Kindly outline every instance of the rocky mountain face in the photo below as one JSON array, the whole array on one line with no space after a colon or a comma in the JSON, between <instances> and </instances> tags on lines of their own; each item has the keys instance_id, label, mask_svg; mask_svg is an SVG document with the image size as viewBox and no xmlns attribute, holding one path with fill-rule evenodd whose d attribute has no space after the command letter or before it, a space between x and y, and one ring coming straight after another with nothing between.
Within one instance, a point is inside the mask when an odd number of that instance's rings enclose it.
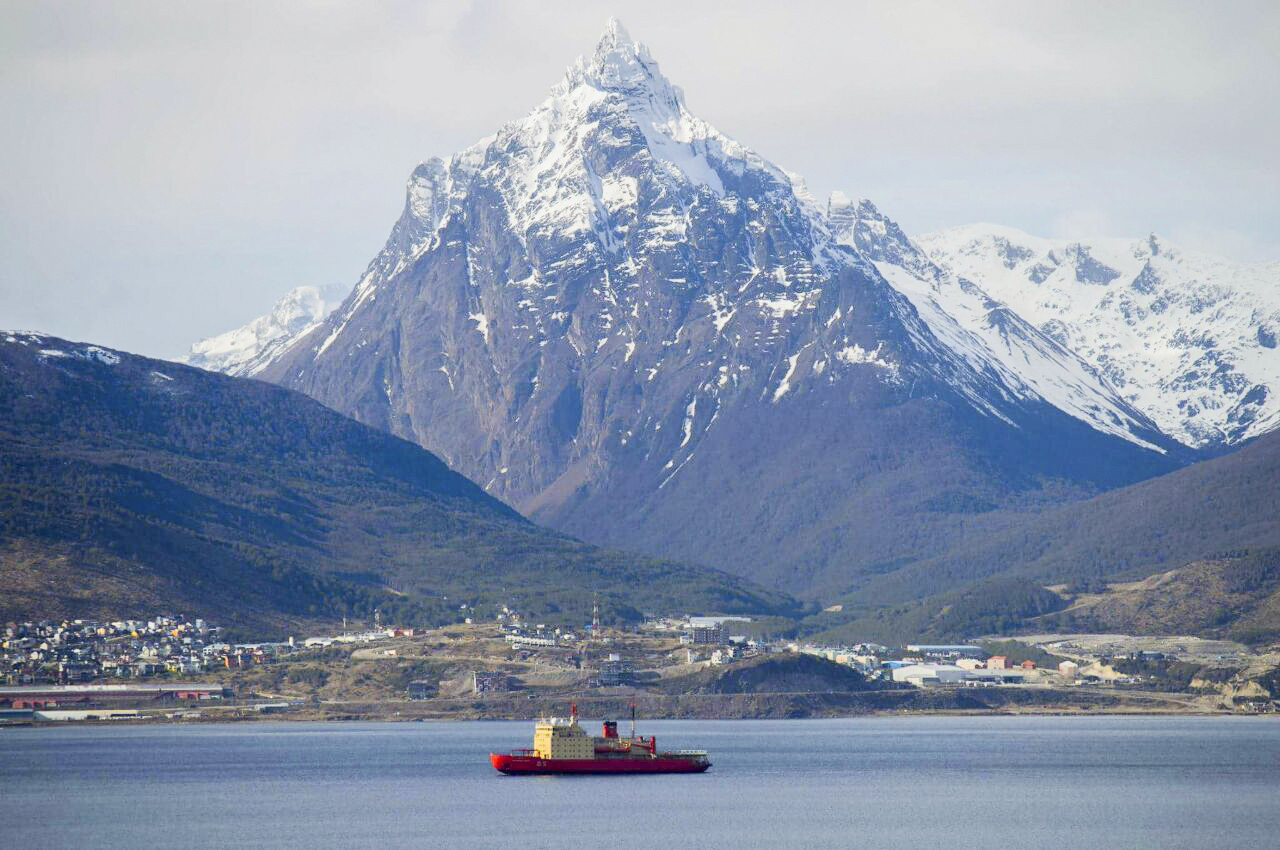
<instances>
[{"instance_id":1,"label":"rocky mountain face","mask_svg":"<svg viewBox=\"0 0 1280 850\"><path fill-rule=\"evenodd\" d=\"M920 237L917 242L935 262L959 278L985 290L1019 316L1083 358L1117 388L1122 398L1151 418L1166 433L1191 447L1217 448L1234 445L1280 427L1280 263L1248 267L1183 250L1154 235L1142 240L1094 240L1087 243L1040 239L1007 227L974 224Z\"/></svg>"},{"instance_id":2,"label":"rocky mountain face","mask_svg":"<svg viewBox=\"0 0 1280 850\"><path fill-rule=\"evenodd\" d=\"M371 615L375 609L404 623L453 622L462 602L492 613L501 604L578 619L589 616L596 593L607 618L638 618L640 610L791 611L792 601L721 572L600 549L533 525L417 445L345 417L298 393L274 386L43 335L0 332L0 619L125 616L175 609L243 628L271 629L289 623Z\"/></svg>"},{"instance_id":3,"label":"rocky mountain face","mask_svg":"<svg viewBox=\"0 0 1280 850\"><path fill-rule=\"evenodd\" d=\"M1083 495L1171 469L1181 461L1178 449L1088 366L1043 333L1009 314L962 320L941 315L942 290L964 290L976 317L986 296L935 266L875 210L818 205L799 180L694 116L647 51L615 23L533 112L455 156L419 165L410 180L405 209L384 249L340 308L270 361L257 375L301 391L364 422L414 440L534 519L588 539L701 561L809 593L845 590L874 575L963 543L967 516ZM1033 377L1012 367L1020 359L1036 364Z\"/></svg>"}]
</instances>

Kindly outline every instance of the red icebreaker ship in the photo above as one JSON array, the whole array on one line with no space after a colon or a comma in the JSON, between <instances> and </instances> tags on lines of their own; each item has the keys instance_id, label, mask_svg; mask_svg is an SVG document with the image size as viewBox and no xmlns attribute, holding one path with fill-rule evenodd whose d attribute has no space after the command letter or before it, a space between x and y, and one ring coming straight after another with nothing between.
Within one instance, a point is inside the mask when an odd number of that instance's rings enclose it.
<instances>
[{"instance_id":1,"label":"red icebreaker ship","mask_svg":"<svg viewBox=\"0 0 1280 850\"><path fill-rule=\"evenodd\" d=\"M632 735L628 738L619 737L616 721L604 721L602 737L592 737L578 724L575 704L569 718L551 718L540 721L536 726L533 749L515 751L507 754L491 753L490 760L494 768L506 774L615 774L698 773L706 771L711 765L706 751L697 750L657 751L655 737L644 738L635 736L634 705L632 709Z\"/></svg>"}]
</instances>

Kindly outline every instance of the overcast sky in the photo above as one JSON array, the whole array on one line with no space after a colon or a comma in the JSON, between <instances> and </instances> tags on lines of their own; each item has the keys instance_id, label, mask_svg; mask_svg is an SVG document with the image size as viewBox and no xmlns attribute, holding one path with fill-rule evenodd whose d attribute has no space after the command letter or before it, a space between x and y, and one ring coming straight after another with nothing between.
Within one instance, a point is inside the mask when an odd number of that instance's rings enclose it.
<instances>
[{"instance_id":1,"label":"overcast sky","mask_svg":"<svg viewBox=\"0 0 1280 850\"><path fill-rule=\"evenodd\" d=\"M784 168L803 174L816 195L835 189L872 199L911 234L974 221L1000 222L1045 236L1143 235L1154 230L1181 245L1249 262L1280 258L1280 4L1026 3L545 2L359 3L30 3L7 0L0 13L0 327L34 329L158 356L178 356L196 339L243 324L295 285L353 283L382 243L403 203L404 182L416 162L464 147L536 105L577 54L591 51L608 15L617 14L684 91L689 109Z\"/></svg>"}]
</instances>

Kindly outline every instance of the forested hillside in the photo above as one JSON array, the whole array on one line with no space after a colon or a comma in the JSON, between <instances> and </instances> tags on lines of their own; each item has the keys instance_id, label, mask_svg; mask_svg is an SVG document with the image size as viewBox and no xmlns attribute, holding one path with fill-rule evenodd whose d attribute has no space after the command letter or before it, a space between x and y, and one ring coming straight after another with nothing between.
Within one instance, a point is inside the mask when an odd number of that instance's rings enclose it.
<instances>
[{"instance_id":1,"label":"forested hillside","mask_svg":"<svg viewBox=\"0 0 1280 850\"><path fill-rule=\"evenodd\" d=\"M1236 452L1195 464L1175 472L1087 499L1032 512L969 517L964 543L939 557L920 559L896 573L869 580L859 590L858 599L865 603L909 600L994 576L1019 576L1050 584L1104 578L1137 579L1197 560L1218 557L1226 553L1280 545L1280 432L1260 437Z\"/></svg>"},{"instance_id":2,"label":"forested hillside","mask_svg":"<svg viewBox=\"0 0 1280 850\"><path fill-rule=\"evenodd\" d=\"M293 391L50 337L11 334L0 338L0 593L0 619L52 616L119 616L167 608L258 627L382 610L389 620L432 621L457 617L459 604L513 604L530 611L585 617L597 592L608 617L637 617L640 610L768 611L788 608L791 601L718 572L596 548L531 524L420 447L348 419Z\"/></svg>"}]
</instances>

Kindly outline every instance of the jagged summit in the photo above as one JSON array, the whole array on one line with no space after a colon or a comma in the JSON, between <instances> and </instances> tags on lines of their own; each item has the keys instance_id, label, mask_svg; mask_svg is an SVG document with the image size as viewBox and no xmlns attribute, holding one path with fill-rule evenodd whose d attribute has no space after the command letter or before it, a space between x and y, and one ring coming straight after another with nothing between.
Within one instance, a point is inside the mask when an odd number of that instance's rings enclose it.
<instances>
[{"instance_id":1,"label":"jagged summit","mask_svg":"<svg viewBox=\"0 0 1280 850\"><path fill-rule=\"evenodd\" d=\"M633 39L618 20L611 17L592 55L578 57L551 94L530 116L509 126L522 136L538 138L543 127L549 127L555 144L564 141L565 133L556 138L556 127L567 122L581 125L581 119L608 110L623 114L641 135L650 154L673 178L708 187L719 195L724 195L723 170L714 160L752 158L763 163L687 110L682 90L663 75L645 44ZM556 159L579 153L571 146L567 152L555 152ZM607 122L616 129L618 121Z\"/></svg>"},{"instance_id":2,"label":"jagged summit","mask_svg":"<svg viewBox=\"0 0 1280 850\"><path fill-rule=\"evenodd\" d=\"M660 98L677 102L681 100L681 93L660 71L647 46L633 39L622 24L614 17L607 21L604 33L590 56L580 56L570 67L561 83L553 90L553 94L563 94L580 85L587 84L604 91L615 91L629 93L647 90Z\"/></svg>"},{"instance_id":3,"label":"jagged summit","mask_svg":"<svg viewBox=\"0 0 1280 850\"><path fill-rule=\"evenodd\" d=\"M624 24L615 16L610 16L606 21L604 31L596 51L605 46L611 47L619 45L639 44L633 40Z\"/></svg>"}]
</instances>

